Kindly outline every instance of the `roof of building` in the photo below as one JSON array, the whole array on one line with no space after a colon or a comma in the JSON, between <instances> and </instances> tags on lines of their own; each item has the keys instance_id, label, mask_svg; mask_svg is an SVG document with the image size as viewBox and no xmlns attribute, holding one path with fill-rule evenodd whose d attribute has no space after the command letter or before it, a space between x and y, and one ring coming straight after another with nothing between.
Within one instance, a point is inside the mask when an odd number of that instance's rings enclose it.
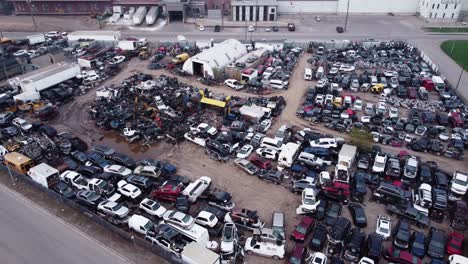
<instances>
[{"instance_id":1,"label":"roof of building","mask_svg":"<svg viewBox=\"0 0 468 264\"><path fill-rule=\"evenodd\" d=\"M210 48L205 50L189 59L184 63L192 63L192 60L207 63L209 64L211 68L215 68L219 69L225 67L230 63L241 57L248 52L244 44L234 39L228 39Z\"/></svg>"},{"instance_id":2,"label":"roof of building","mask_svg":"<svg viewBox=\"0 0 468 264\"><path fill-rule=\"evenodd\" d=\"M257 1L250 0L252 1L246 0L232 0L231 3L232 6L273 6L278 6L278 1L276 0L263 0Z\"/></svg>"},{"instance_id":3,"label":"roof of building","mask_svg":"<svg viewBox=\"0 0 468 264\"><path fill-rule=\"evenodd\" d=\"M27 73L16 78L20 80L21 81L36 81L40 80L44 78L74 67L76 67L75 64L64 62L57 62L59 63L49 65Z\"/></svg>"}]
</instances>

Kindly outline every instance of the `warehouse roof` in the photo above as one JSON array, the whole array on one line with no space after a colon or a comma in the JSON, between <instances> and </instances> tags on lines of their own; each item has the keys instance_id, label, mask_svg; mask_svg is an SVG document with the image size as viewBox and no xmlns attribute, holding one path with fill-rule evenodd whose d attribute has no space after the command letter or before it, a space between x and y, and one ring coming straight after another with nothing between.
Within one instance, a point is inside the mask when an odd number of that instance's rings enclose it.
<instances>
[{"instance_id":1,"label":"warehouse roof","mask_svg":"<svg viewBox=\"0 0 468 264\"><path fill-rule=\"evenodd\" d=\"M232 6L272 6L278 6L278 1L276 0L265 0L257 1L239 0L232 0L231 3Z\"/></svg>"},{"instance_id":2,"label":"warehouse roof","mask_svg":"<svg viewBox=\"0 0 468 264\"><path fill-rule=\"evenodd\" d=\"M219 69L224 67L242 56L248 52L244 44L234 39L228 39L210 48L205 50L186 61L186 63L192 63L192 60L200 62L208 63L211 68L215 68Z\"/></svg>"},{"instance_id":3,"label":"warehouse roof","mask_svg":"<svg viewBox=\"0 0 468 264\"><path fill-rule=\"evenodd\" d=\"M32 81L37 81L43 79L48 76L53 75L59 72L75 67L75 65L71 63L63 62L59 62L59 63L48 65L44 67L38 69L17 77L17 79L23 82Z\"/></svg>"}]
</instances>

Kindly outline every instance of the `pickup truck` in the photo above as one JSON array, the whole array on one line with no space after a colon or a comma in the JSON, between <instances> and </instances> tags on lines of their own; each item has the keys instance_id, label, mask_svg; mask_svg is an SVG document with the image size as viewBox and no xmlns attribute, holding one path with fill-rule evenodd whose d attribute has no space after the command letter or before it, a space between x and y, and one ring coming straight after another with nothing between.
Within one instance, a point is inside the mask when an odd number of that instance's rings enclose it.
<instances>
[{"instance_id":1,"label":"pickup truck","mask_svg":"<svg viewBox=\"0 0 468 264\"><path fill-rule=\"evenodd\" d=\"M429 226L430 222L429 217L423 213L419 211L413 207L401 207L393 205L389 205L385 208L391 215L394 214L398 215L401 219L404 219L413 224L421 228L424 228Z\"/></svg>"},{"instance_id":2,"label":"pickup truck","mask_svg":"<svg viewBox=\"0 0 468 264\"><path fill-rule=\"evenodd\" d=\"M81 190L87 190L92 191L107 198L107 200L111 201L116 202L121 199L121 195L116 192L114 187L106 181L101 179L94 178L89 180L83 177L78 173L74 171L67 170L60 175L60 179L65 182L72 187Z\"/></svg>"}]
</instances>

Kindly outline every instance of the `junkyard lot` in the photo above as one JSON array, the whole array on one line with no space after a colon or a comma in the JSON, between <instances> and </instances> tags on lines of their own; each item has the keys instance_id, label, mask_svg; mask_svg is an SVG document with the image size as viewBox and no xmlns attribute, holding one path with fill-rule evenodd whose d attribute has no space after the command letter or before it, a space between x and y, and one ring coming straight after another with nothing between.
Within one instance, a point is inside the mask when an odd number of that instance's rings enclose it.
<instances>
[{"instance_id":1,"label":"junkyard lot","mask_svg":"<svg viewBox=\"0 0 468 264\"><path fill-rule=\"evenodd\" d=\"M261 218L266 221L267 225L271 225L271 216L274 211L282 211L286 213L287 233L291 232L299 221L300 217L295 214L295 209L300 203L300 196L292 194L285 188L264 182L241 171L232 162L220 163L210 159L206 156L203 149L196 145L189 142L183 142L178 145L173 145L163 142L155 144L147 150L135 144L129 144L115 133L103 131L95 126L93 121L88 116L89 107L96 96L93 90L62 107L59 118L52 123L59 130L70 131L79 135L88 143L108 145L123 153L129 154L136 159L151 158L170 161L178 166L178 174L188 176L193 179L203 175L210 176L213 180L214 186L228 191L233 195L236 205L258 211ZM296 116L296 111L302 102L308 85L314 84L312 82L303 80L303 70L307 63L308 54L301 57L291 78L289 90L271 95L281 94L285 99L287 103L286 107L270 129L268 134L274 134L278 127L284 123L301 126L308 126L318 131L343 137L346 135L325 128L320 125L312 125ZM146 63L134 58L124 66L122 72L116 76L106 81L103 85L115 84L128 77L136 71L146 73L171 75L162 70L156 71L146 70ZM368 222L366 233L374 232L378 214L385 214L384 207L376 203L365 203ZM467 170L468 164L463 162L451 160L425 153L414 153L426 160L435 160L442 168L455 168ZM251 94L233 91L224 87L209 87L213 92L244 96L252 96ZM247 262L252 263L270 263L275 261L259 257L248 257ZM183 81L200 88L206 87L188 78L177 77ZM400 149L387 146L382 146L384 150L395 153ZM377 96L366 94L366 101L377 100ZM343 215L349 218L349 212L347 208L343 208ZM448 231L448 224L438 226ZM291 249L294 243L289 243L287 248ZM393 221L394 225L398 221Z\"/></svg>"}]
</instances>

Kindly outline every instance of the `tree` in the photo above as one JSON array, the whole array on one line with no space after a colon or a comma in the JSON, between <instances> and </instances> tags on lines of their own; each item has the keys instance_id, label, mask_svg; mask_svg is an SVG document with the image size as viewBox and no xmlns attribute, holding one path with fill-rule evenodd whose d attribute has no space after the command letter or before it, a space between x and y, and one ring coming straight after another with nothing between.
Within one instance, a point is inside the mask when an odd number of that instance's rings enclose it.
<instances>
[{"instance_id":1,"label":"tree","mask_svg":"<svg viewBox=\"0 0 468 264\"><path fill-rule=\"evenodd\" d=\"M369 133L365 131L355 128L351 130L350 138L351 136L351 141L350 143L358 147L359 152L368 152L371 150L372 144L372 135Z\"/></svg>"}]
</instances>

